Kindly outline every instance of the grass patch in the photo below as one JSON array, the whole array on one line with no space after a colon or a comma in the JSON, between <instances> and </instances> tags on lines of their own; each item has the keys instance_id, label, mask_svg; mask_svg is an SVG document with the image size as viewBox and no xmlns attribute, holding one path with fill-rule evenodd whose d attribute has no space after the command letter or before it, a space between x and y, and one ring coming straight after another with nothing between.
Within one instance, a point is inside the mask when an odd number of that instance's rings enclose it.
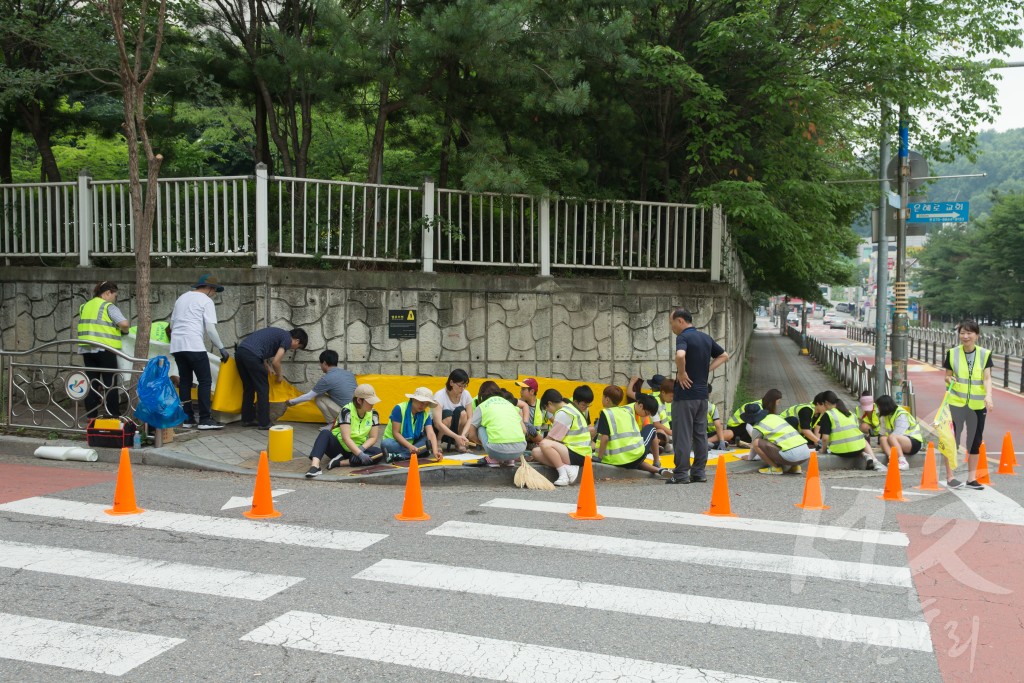
<instances>
[{"instance_id":1,"label":"grass patch","mask_svg":"<svg viewBox=\"0 0 1024 683\"><path fill-rule=\"evenodd\" d=\"M744 360L740 380L736 386L732 406L741 406L746 403L758 400L762 396L755 395L750 386L750 364L749 357L745 357Z\"/></svg>"}]
</instances>

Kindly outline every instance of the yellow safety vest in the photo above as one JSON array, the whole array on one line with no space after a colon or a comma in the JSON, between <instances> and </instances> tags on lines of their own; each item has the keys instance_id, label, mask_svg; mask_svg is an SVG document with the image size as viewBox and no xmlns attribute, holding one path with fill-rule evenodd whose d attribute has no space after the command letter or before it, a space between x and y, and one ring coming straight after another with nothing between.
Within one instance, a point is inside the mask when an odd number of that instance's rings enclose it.
<instances>
[{"instance_id":1,"label":"yellow safety vest","mask_svg":"<svg viewBox=\"0 0 1024 683\"><path fill-rule=\"evenodd\" d=\"M350 412L350 435L351 439L357 446L361 446L368 439L373 426L373 422L374 410L369 409L362 418L359 417L355 404L353 402L346 405L342 412L347 408ZM332 434L336 437L338 441L344 445L340 430L340 413L332 429Z\"/></svg>"},{"instance_id":2,"label":"yellow safety vest","mask_svg":"<svg viewBox=\"0 0 1024 683\"><path fill-rule=\"evenodd\" d=\"M589 455L592 451L591 446L591 436L588 427L588 421L581 411L574 404L568 403L558 411L567 413L572 419L570 427L562 442L568 449L579 454Z\"/></svg>"},{"instance_id":3,"label":"yellow safety vest","mask_svg":"<svg viewBox=\"0 0 1024 683\"><path fill-rule=\"evenodd\" d=\"M832 426L829 443L829 452L836 454L856 453L863 451L867 445L865 438L858 425L855 417L842 414L837 408L827 411Z\"/></svg>"},{"instance_id":4,"label":"yellow safety vest","mask_svg":"<svg viewBox=\"0 0 1024 683\"><path fill-rule=\"evenodd\" d=\"M767 414L754 428L763 434L764 438L777 446L783 452L799 446L806 445L806 439L792 427L781 415Z\"/></svg>"},{"instance_id":5,"label":"yellow safety vest","mask_svg":"<svg viewBox=\"0 0 1024 683\"><path fill-rule=\"evenodd\" d=\"M603 413L608 423L610 433L605 452L602 462L612 465L627 464L635 461L642 456L645 450L634 411L630 406L620 406L604 409Z\"/></svg>"},{"instance_id":6,"label":"yellow safety vest","mask_svg":"<svg viewBox=\"0 0 1024 683\"><path fill-rule=\"evenodd\" d=\"M77 328L77 337L81 340L96 342L117 350L122 348L122 335L119 327L113 323L109 315L108 310L110 303L99 297L95 297L80 307L80 318ZM88 344L80 344L81 348L89 350L96 348Z\"/></svg>"},{"instance_id":7,"label":"yellow safety vest","mask_svg":"<svg viewBox=\"0 0 1024 683\"><path fill-rule=\"evenodd\" d=\"M869 427L869 431L873 435L878 433L879 427L878 410L872 410L867 418L867 423ZM862 408L858 407L858 421L860 422L864 421L865 414Z\"/></svg>"},{"instance_id":8,"label":"yellow safety vest","mask_svg":"<svg viewBox=\"0 0 1024 683\"><path fill-rule=\"evenodd\" d=\"M979 410L985 407L984 370L991 352L981 347L975 346L975 361L971 369L969 369L965 351L962 345L949 350L949 359L953 372L953 377L948 400L949 405L960 407L966 406L973 410Z\"/></svg>"},{"instance_id":9,"label":"yellow safety vest","mask_svg":"<svg viewBox=\"0 0 1024 683\"><path fill-rule=\"evenodd\" d=\"M707 434L712 435L717 433L717 430L714 424L715 419L718 414L718 410L716 404L709 402L707 414Z\"/></svg>"},{"instance_id":10,"label":"yellow safety vest","mask_svg":"<svg viewBox=\"0 0 1024 683\"><path fill-rule=\"evenodd\" d=\"M670 427L672 418L671 411L671 403L663 403L660 398L657 398L659 409L658 408L657 418L660 423L667 427Z\"/></svg>"},{"instance_id":11,"label":"yellow safety vest","mask_svg":"<svg viewBox=\"0 0 1024 683\"><path fill-rule=\"evenodd\" d=\"M402 431L402 436L408 440L412 440L425 431L425 424L428 413L426 410L412 416L412 419L408 419L408 414L411 404L411 400L399 405L401 417ZM393 423L389 418L383 438L394 438L393 433ZM406 434L406 427L410 427L411 433Z\"/></svg>"},{"instance_id":12,"label":"yellow safety vest","mask_svg":"<svg viewBox=\"0 0 1024 683\"><path fill-rule=\"evenodd\" d=\"M748 406L757 406L758 409L764 409L761 400L754 401L744 404L734 411L727 424L728 428L736 428L744 423L741 417L742 414L747 411Z\"/></svg>"},{"instance_id":13,"label":"yellow safety vest","mask_svg":"<svg viewBox=\"0 0 1024 683\"><path fill-rule=\"evenodd\" d=\"M908 428L904 435L919 441L923 441L922 431L916 418L902 406L897 406L896 410L892 415L885 417L887 432L891 435L895 425L896 419L902 414L907 416L908 420Z\"/></svg>"},{"instance_id":14,"label":"yellow safety vest","mask_svg":"<svg viewBox=\"0 0 1024 683\"><path fill-rule=\"evenodd\" d=\"M482 403L479 407L481 414L481 426L486 429L488 442L496 444L505 444L525 442L525 436L523 432L521 415L517 407L501 396L494 396Z\"/></svg>"},{"instance_id":15,"label":"yellow safety vest","mask_svg":"<svg viewBox=\"0 0 1024 683\"><path fill-rule=\"evenodd\" d=\"M170 338L168 333L169 323L165 321L151 323L150 340L165 343L170 343ZM137 337L138 326L133 326L129 328L129 334Z\"/></svg>"}]
</instances>

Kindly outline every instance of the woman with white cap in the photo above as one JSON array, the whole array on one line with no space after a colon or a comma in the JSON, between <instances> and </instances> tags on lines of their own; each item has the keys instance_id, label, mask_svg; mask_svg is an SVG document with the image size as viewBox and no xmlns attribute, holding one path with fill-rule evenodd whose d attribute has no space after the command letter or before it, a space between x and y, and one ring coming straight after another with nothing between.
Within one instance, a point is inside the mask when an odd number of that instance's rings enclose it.
<instances>
[{"instance_id":1,"label":"woman with white cap","mask_svg":"<svg viewBox=\"0 0 1024 683\"><path fill-rule=\"evenodd\" d=\"M348 459L351 466L367 466L379 461L383 456L383 451L377 444L380 438L380 425L378 413L372 407L380 401L371 385L363 384L356 387L352 401L342 407L330 430L320 430L310 454L311 467L306 474L306 478L313 478L321 474L321 462L326 456L328 470L338 466L342 460Z\"/></svg>"},{"instance_id":2,"label":"woman with white cap","mask_svg":"<svg viewBox=\"0 0 1024 683\"><path fill-rule=\"evenodd\" d=\"M383 437L382 446L387 455L388 461L410 459L413 452L418 452L428 445L435 461L440 461L442 456L433 425L430 409L435 403L432 392L427 387L419 387L413 393L404 395L410 400L396 405L391 412Z\"/></svg>"}]
</instances>

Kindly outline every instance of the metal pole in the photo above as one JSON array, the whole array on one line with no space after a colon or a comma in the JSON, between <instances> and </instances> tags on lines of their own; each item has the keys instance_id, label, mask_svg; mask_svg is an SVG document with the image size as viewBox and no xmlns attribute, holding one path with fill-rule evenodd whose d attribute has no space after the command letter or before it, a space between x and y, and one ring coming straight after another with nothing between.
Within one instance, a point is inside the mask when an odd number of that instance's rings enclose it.
<instances>
[{"instance_id":1,"label":"metal pole","mask_svg":"<svg viewBox=\"0 0 1024 683\"><path fill-rule=\"evenodd\" d=\"M910 174L909 151L909 133L908 110L906 104L901 104L899 116L900 120L899 167L900 206L897 222L897 245L895 281L893 285L894 297L892 350L892 376L893 398L897 405L904 405L907 399L906 392L909 323L907 307L906 256L906 226L908 215L909 182Z\"/></svg>"},{"instance_id":2,"label":"metal pole","mask_svg":"<svg viewBox=\"0 0 1024 683\"><path fill-rule=\"evenodd\" d=\"M888 178L888 166L890 162L890 144L888 134L889 107L887 102L883 102L881 110L880 171L880 192L876 270L877 299L876 304L874 375L874 387L885 387L886 333L888 276L888 245L887 228L888 196L890 189Z\"/></svg>"}]
</instances>

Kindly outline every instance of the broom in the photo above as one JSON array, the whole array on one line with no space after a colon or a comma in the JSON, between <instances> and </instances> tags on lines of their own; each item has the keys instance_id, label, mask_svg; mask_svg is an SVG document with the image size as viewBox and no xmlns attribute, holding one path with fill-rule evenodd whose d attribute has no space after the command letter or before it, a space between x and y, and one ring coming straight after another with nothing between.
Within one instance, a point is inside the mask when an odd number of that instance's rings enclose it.
<instances>
[{"instance_id":1,"label":"broom","mask_svg":"<svg viewBox=\"0 0 1024 683\"><path fill-rule=\"evenodd\" d=\"M536 470L526 461L524 456L520 456L521 465L516 471L514 477L514 484L520 488L525 488L533 490L555 490L554 484Z\"/></svg>"}]
</instances>

